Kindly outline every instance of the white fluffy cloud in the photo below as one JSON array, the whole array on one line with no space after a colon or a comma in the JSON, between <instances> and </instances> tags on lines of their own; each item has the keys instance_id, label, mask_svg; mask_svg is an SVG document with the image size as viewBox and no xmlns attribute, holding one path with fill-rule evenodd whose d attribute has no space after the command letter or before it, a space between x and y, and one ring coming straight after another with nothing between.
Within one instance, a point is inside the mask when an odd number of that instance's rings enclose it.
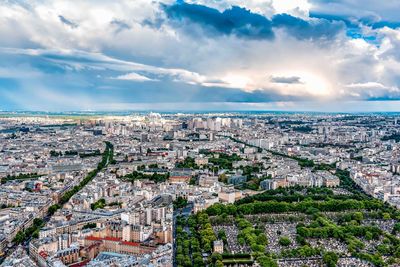
<instances>
[{"instance_id":1,"label":"white fluffy cloud","mask_svg":"<svg viewBox=\"0 0 400 267\"><path fill-rule=\"evenodd\" d=\"M87 82L95 76L97 71L110 71L108 78L130 82L152 82L161 84L164 79L180 84L195 85L206 88L215 87L239 89L247 93L259 92L301 99L321 100L358 99L390 99L399 97L400 74L400 30L386 27L378 29L365 28L376 35L380 46L360 38L354 39L346 35L346 29L341 30L332 37L315 37L298 38L286 28L274 28L274 38L269 39L251 40L228 34L204 34L208 29L197 23L182 24L170 22L161 5L173 5L173 0L157 1L138 0L134 1L83 1L75 2L64 0L48 1L30 1L28 5L17 2L0 2L0 36L6 36L0 40L0 56L21 55L40 58L46 61L63 67L66 71L85 72ZM237 4L271 20L275 14L286 13L309 22L316 21L308 16L311 10L326 12L326 6L340 7L340 11L346 13L346 8L364 4L353 0L347 6L345 2L337 1L333 4L325 1L259 0L239 1L191 0L187 3L196 3L216 8L221 12ZM6 68L3 64L0 68L0 75L16 79L24 76L15 65ZM390 1L384 5L389 9L377 8L375 15L392 17L390 10L396 2ZM39 76L41 65L26 67L31 80ZM376 5L367 0L365 14L371 14ZM296 25L290 31L306 31ZM9 97L11 93L2 88L0 92ZM31 65L29 61L17 64Z\"/></svg>"}]
</instances>

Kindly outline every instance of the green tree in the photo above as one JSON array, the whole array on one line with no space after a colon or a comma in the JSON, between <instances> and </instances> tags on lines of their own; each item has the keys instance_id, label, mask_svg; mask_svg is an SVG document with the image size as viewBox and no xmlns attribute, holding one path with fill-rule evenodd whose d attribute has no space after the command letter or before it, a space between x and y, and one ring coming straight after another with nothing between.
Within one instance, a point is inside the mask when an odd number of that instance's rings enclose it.
<instances>
[{"instance_id":1,"label":"green tree","mask_svg":"<svg viewBox=\"0 0 400 267\"><path fill-rule=\"evenodd\" d=\"M261 267L278 267L278 266L277 262L270 258L271 257L264 256L262 256L257 258L257 262L259 263Z\"/></svg>"},{"instance_id":2,"label":"green tree","mask_svg":"<svg viewBox=\"0 0 400 267\"><path fill-rule=\"evenodd\" d=\"M390 220L391 218L390 214L386 212L382 214L383 219L386 220Z\"/></svg>"},{"instance_id":3,"label":"green tree","mask_svg":"<svg viewBox=\"0 0 400 267\"><path fill-rule=\"evenodd\" d=\"M186 206L188 202L187 199L180 196L178 196L173 202L174 209L178 209L182 208Z\"/></svg>"},{"instance_id":4,"label":"green tree","mask_svg":"<svg viewBox=\"0 0 400 267\"><path fill-rule=\"evenodd\" d=\"M179 253L179 254L176 255L176 260L179 265L183 265L184 263L184 259L185 259L184 255Z\"/></svg>"},{"instance_id":5,"label":"green tree","mask_svg":"<svg viewBox=\"0 0 400 267\"><path fill-rule=\"evenodd\" d=\"M190 255L186 255L184 258L184 266L191 267L192 266L192 262L189 256Z\"/></svg>"},{"instance_id":6,"label":"green tree","mask_svg":"<svg viewBox=\"0 0 400 267\"><path fill-rule=\"evenodd\" d=\"M193 259L194 266L204 266L203 257L202 259L201 253L200 255L194 256Z\"/></svg>"},{"instance_id":7,"label":"green tree","mask_svg":"<svg viewBox=\"0 0 400 267\"><path fill-rule=\"evenodd\" d=\"M365 234L366 241L367 240L372 240L373 239L373 235L370 231L366 231Z\"/></svg>"},{"instance_id":8,"label":"green tree","mask_svg":"<svg viewBox=\"0 0 400 267\"><path fill-rule=\"evenodd\" d=\"M224 260L223 259L222 255L218 253L216 253L214 252L211 256L212 261L215 262L219 260L220 261Z\"/></svg>"},{"instance_id":9,"label":"green tree","mask_svg":"<svg viewBox=\"0 0 400 267\"><path fill-rule=\"evenodd\" d=\"M328 267L335 267L337 264L339 258L337 254L333 252L325 252L323 256L323 261L327 266Z\"/></svg>"},{"instance_id":10,"label":"green tree","mask_svg":"<svg viewBox=\"0 0 400 267\"><path fill-rule=\"evenodd\" d=\"M257 237L257 241L256 241L259 245L263 245L264 246L268 244L268 240L265 234L263 233L259 234Z\"/></svg>"},{"instance_id":11,"label":"green tree","mask_svg":"<svg viewBox=\"0 0 400 267\"><path fill-rule=\"evenodd\" d=\"M357 221L357 222L361 222L364 218L363 214L360 212L355 212L353 215L353 219Z\"/></svg>"},{"instance_id":12,"label":"green tree","mask_svg":"<svg viewBox=\"0 0 400 267\"><path fill-rule=\"evenodd\" d=\"M279 240L279 244L282 246L289 246L291 244L291 240L287 237L283 236L285 237L281 237Z\"/></svg>"},{"instance_id":13,"label":"green tree","mask_svg":"<svg viewBox=\"0 0 400 267\"><path fill-rule=\"evenodd\" d=\"M23 231L19 231L16 235L14 239L13 238L13 242L16 242L14 243L19 244L23 242L25 238L26 237L24 232Z\"/></svg>"}]
</instances>

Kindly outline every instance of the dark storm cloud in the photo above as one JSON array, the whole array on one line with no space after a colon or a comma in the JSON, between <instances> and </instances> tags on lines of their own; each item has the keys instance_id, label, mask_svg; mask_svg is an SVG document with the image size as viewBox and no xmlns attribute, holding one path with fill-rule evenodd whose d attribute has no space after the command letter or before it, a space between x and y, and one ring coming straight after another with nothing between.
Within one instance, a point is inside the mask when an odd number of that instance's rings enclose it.
<instances>
[{"instance_id":1,"label":"dark storm cloud","mask_svg":"<svg viewBox=\"0 0 400 267\"><path fill-rule=\"evenodd\" d=\"M346 33L349 38L356 39L361 38L368 42L372 44L378 45L376 33L371 32L366 35L362 27L367 25L373 29L381 28L386 26L392 28L397 25L394 23L389 23L382 21L377 22L375 17L365 17L361 19L356 18L343 15L336 15L326 14L322 13L310 12L310 17L312 18L323 19L327 20L331 22L343 22L346 26Z\"/></svg>"},{"instance_id":2,"label":"dark storm cloud","mask_svg":"<svg viewBox=\"0 0 400 267\"><path fill-rule=\"evenodd\" d=\"M271 21L265 17L261 15L253 13L246 9L235 6L222 12L222 13L216 9L201 5L183 3L179 3L171 6L164 6L164 9L169 18L180 21L187 19L204 27L218 32L222 34L233 34L239 37L251 39L272 39L274 35L272 30Z\"/></svg>"},{"instance_id":3,"label":"dark storm cloud","mask_svg":"<svg viewBox=\"0 0 400 267\"><path fill-rule=\"evenodd\" d=\"M283 28L290 34L298 39L312 39L327 38L329 39L335 37L339 33L345 29L345 23L338 21L331 21L324 19L319 19L311 21L307 21L297 17L292 16L288 14L277 14L272 19L272 23L274 27L279 28Z\"/></svg>"},{"instance_id":4,"label":"dark storm cloud","mask_svg":"<svg viewBox=\"0 0 400 267\"><path fill-rule=\"evenodd\" d=\"M233 34L241 38L254 39L273 39L274 35L273 28L283 28L291 35L298 39L307 39L332 38L345 28L345 24L341 21L322 19L316 19L311 21L307 21L287 14L279 14L274 16L271 20L259 14L253 13L249 10L240 7L234 6L222 12L216 9L201 5L195 4L189 4L182 2L169 6L164 6L164 10L169 18L176 21L188 20L202 26L206 30L228 35Z\"/></svg>"}]
</instances>

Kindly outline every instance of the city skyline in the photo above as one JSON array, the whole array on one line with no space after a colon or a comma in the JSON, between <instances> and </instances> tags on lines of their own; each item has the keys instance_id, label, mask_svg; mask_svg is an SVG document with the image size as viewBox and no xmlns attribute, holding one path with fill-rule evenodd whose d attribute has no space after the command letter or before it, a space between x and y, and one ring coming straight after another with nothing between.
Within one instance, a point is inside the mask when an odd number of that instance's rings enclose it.
<instances>
[{"instance_id":1,"label":"city skyline","mask_svg":"<svg viewBox=\"0 0 400 267\"><path fill-rule=\"evenodd\" d=\"M0 4L0 34L4 37L0 41L0 110L82 111L157 110L276 111L358 112L391 112L400 110L400 53L400 21L397 14L400 9L398 1L391 0L380 3L373 1L274 0L228 1L197 0L177 1L121 1L114 3L107 1L81 1L77 3L59 0L55 1L5 1Z\"/></svg>"}]
</instances>

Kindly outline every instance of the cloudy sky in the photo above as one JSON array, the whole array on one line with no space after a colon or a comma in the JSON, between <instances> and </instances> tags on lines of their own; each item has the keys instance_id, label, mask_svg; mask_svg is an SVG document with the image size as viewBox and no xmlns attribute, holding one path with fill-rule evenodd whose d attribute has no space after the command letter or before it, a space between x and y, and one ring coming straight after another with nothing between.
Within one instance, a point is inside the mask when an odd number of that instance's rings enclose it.
<instances>
[{"instance_id":1,"label":"cloudy sky","mask_svg":"<svg viewBox=\"0 0 400 267\"><path fill-rule=\"evenodd\" d=\"M136 109L169 110L180 109L297 110L340 111L400 111L400 4L399 0L241 0L191 0L181 1L122 0L118 1L94 0L71 1L67 0L2 0L0 6L0 110L123 110Z\"/></svg>"}]
</instances>

